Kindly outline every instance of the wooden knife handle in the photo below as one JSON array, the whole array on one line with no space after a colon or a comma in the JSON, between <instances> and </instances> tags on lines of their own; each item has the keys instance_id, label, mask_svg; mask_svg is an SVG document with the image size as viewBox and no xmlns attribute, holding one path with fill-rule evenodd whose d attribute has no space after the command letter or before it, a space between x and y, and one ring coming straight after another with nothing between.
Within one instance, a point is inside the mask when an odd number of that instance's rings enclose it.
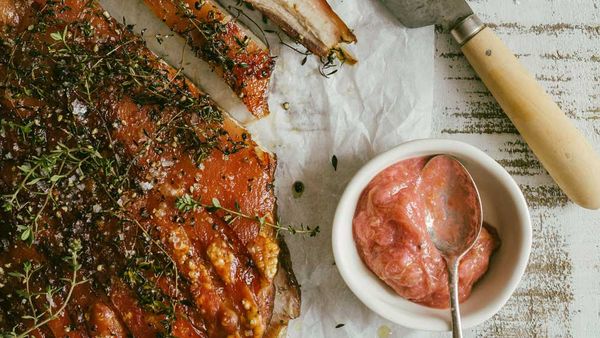
<instances>
[{"instance_id":1,"label":"wooden knife handle","mask_svg":"<svg viewBox=\"0 0 600 338\"><path fill-rule=\"evenodd\" d=\"M468 60L540 161L560 187L574 202L588 209L600 209L600 158L591 145L535 79L518 61L514 55L489 27L485 27L466 42L461 49Z\"/></svg>"}]
</instances>

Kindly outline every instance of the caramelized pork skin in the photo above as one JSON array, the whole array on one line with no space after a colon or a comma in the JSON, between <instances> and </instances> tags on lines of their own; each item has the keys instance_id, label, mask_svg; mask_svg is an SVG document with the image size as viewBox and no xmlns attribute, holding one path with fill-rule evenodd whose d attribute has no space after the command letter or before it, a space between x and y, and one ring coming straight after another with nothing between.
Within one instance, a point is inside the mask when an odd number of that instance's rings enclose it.
<instances>
[{"instance_id":1,"label":"caramelized pork skin","mask_svg":"<svg viewBox=\"0 0 600 338\"><path fill-rule=\"evenodd\" d=\"M90 336L261 337L280 332L289 319L298 315L299 292L289 265L273 229L250 220L232 217L221 209L208 207L216 201L225 208L273 219L275 211L273 184L275 157L259 149L245 130L230 119L207 96L145 48L144 43L91 0L0 0L0 12L13 14L0 17L0 203L0 332L28 333L37 337L86 337ZM284 300L286 313L274 313L274 304Z\"/></svg>"},{"instance_id":2,"label":"caramelized pork skin","mask_svg":"<svg viewBox=\"0 0 600 338\"><path fill-rule=\"evenodd\" d=\"M305 46L311 52L321 57L328 57L333 53L349 62L355 62L350 55L345 52L341 46L342 43L352 43L357 41L355 35L332 9L326 0L245 0L266 15L278 25L291 37Z\"/></svg>"},{"instance_id":3,"label":"caramelized pork skin","mask_svg":"<svg viewBox=\"0 0 600 338\"><path fill-rule=\"evenodd\" d=\"M174 31L184 36L199 56L211 64L240 98L252 114L259 118L268 115L269 111L267 99L270 79L275 63L266 46L225 11L213 0L196 1L192 0L144 0L153 12Z\"/></svg>"}]
</instances>

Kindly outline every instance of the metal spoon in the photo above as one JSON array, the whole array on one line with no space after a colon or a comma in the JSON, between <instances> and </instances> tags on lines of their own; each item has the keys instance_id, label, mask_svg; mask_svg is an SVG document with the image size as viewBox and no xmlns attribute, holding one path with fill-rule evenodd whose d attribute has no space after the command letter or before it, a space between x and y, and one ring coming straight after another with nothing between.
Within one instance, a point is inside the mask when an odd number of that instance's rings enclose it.
<instances>
[{"instance_id":1,"label":"metal spoon","mask_svg":"<svg viewBox=\"0 0 600 338\"><path fill-rule=\"evenodd\" d=\"M470 250L479 235L482 225L482 209L479 193L471 176L463 165L455 159L446 155L437 155L429 160L421 172L421 189L425 202L426 227L433 243L446 260L449 278L450 301L452 317L452 327L453 337L462 338L462 334L458 292L458 271L459 263L464 254Z\"/></svg>"}]
</instances>

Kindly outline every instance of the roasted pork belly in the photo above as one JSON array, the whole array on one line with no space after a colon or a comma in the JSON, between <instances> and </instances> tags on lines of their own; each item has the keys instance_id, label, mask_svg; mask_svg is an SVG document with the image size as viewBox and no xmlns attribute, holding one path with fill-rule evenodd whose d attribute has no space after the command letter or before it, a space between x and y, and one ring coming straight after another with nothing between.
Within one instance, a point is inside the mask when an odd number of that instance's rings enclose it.
<instances>
[{"instance_id":1,"label":"roasted pork belly","mask_svg":"<svg viewBox=\"0 0 600 338\"><path fill-rule=\"evenodd\" d=\"M334 55L343 60L351 62L355 62L352 56L343 49L342 43L352 43L357 41L355 35L332 9L326 0L245 0L250 4L262 12L278 25L291 37L306 47L311 52L322 57L327 57Z\"/></svg>"},{"instance_id":2,"label":"roasted pork belly","mask_svg":"<svg viewBox=\"0 0 600 338\"><path fill-rule=\"evenodd\" d=\"M287 250L275 227L274 156L258 147L249 134L178 72L159 60L127 26L120 25L92 0L0 0L0 238L0 334L45 337L264 337L277 336L299 312L299 290L290 266Z\"/></svg>"},{"instance_id":3,"label":"roasted pork belly","mask_svg":"<svg viewBox=\"0 0 600 338\"><path fill-rule=\"evenodd\" d=\"M193 0L144 0L150 9L174 31L185 37L189 45L193 48L197 55L212 65L217 73L219 73L247 107L252 114L259 118L269 114L267 98L270 78L274 67L274 60L270 55L268 48L257 38L214 1L210 0L197 1Z\"/></svg>"}]
</instances>

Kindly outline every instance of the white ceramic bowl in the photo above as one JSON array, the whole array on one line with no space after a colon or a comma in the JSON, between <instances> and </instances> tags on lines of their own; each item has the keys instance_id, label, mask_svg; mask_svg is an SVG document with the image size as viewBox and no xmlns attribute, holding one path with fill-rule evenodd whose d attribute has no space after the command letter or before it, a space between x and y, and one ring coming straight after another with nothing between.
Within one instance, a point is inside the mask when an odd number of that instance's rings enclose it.
<instances>
[{"instance_id":1,"label":"white ceramic bowl","mask_svg":"<svg viewBox=\"0 0 600 338\"><path fill-rule=\"evenodd\" d=\"M526 268L531 248L532 234L529 211L523 195L518 186L509 174L496 162L482 151L468 144L459 141L439 139L425 139L404 143L374 158L363 167L348 184L337 208L333 226L332 241L336 264L344 280L356 296L369 308L383 317L408 328L433 331L447 331L451 329L451 322L449 310L433 309L413 303L399 296L368 269L359 256L353 237L352 220L359 197L366 185L382 170L402 160L420 156L440 154L449 154L460 160L471 173L480 192L483 208L484 220L497 229L502 244L493 256L487 273L474 287L471 295L461 306L463 328L473 327L492 317L507 301L517 286Z\"/></svg>"}]
</instances>

